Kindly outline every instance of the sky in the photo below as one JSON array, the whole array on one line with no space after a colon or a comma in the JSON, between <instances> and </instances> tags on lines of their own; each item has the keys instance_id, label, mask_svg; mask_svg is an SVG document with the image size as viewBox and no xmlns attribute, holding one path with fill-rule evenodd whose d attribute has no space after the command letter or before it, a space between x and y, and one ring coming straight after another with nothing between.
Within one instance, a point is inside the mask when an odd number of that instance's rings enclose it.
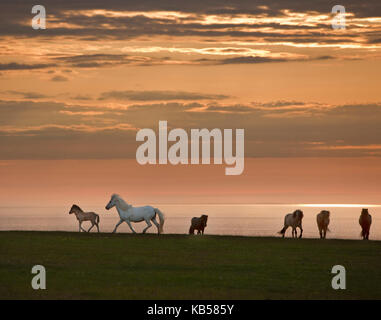
<instances>
[{"instance_id":1,"label":"sky","mask_svg":"<svg viewBox=\"0 0 381 320\"><path fill-rule=\"evenodd\" d=\"M332 1L226 1L222 0L186 1L153 0L125 1L50 1L42 2L46 10L46 29L32 29L32 1L1 1L0 10L0 206L60 204L81 200L87 204L107 202L111 193L119 193L133 203L222 203L380 203L381 153L381 3L377 0L363 2L352 0L339 2L346 8L346 29L332 29ZM167 120L169 128L196 128L245 129L245 170L241 176L224 176L224 166L206 165L137 165L135 157L137 147L136 134L142 127L157 130L159 120Z\"/></svg>"}]
</instances>

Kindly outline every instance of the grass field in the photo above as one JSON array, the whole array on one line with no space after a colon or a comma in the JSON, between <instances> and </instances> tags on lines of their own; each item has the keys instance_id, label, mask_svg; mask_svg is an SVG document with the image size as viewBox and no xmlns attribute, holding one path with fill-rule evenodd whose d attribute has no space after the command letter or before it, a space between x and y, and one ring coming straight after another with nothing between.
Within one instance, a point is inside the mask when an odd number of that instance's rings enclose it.
<instances>
[{"instance_id":1,"label":"grass field","mask_svg":"<svg viewBox=\"0 0 381 320\"><path fill-rule=\"evenodd\" d=\"M61 232L0 232L0 299L7 299L381 299L381 243L376 241L328 240L307 239L295 240L291 239L224 236L148 235L114 234L92 234ZM337 264L345 266L347 275L347 290L333 290L331 286L331 268ZM47 290L32 290L31 285L31 267L37 264L45 265Z\"/></svg>"}]
</instances>

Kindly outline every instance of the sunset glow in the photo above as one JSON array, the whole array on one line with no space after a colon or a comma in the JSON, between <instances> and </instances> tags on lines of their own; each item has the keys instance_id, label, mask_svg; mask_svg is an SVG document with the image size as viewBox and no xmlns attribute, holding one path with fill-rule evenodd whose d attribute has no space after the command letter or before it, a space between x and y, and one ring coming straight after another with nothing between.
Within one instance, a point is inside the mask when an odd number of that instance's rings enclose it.
<instances>
[{"instance_id":1,"label":"sunset glow","mask_svg":"<svg viewBox=\"0 0 381 320\"><path fill-rule=\"evenodd\" d=\"M209 1L176 4L172 6L159 2L62 2L46 1L47 18L45 30L34 30L31 25L30 7L9 3L1 21L0 44L0 171L2 175L0 199L4 204L13 203L21 190L27 189L23 204L35 204L44 198L61 203L80 194L89 203L100 203L99 196L113 191L130 195L136 203L148 198L151 202L262 204L294 203L301 206L354 207L374 207L380 203L381 185L381 125L380 77L381 63L381 21L378 3L365 6L350 0L346 5L346 29L332 29L331 4L275 1L214 3ZM223 168L216 166L140 166L136 163L137 133L142 127L156 131L160 120L167 120L169 129L182 128L187 132L194 128L245 129L245 168L242 175L232 178L223 176ZM93 183L77 183L89 179Z\"/></svg>"},{"instance_id":2,"label":"sunset glow","mask_svg":"<svg viewBox=\"0 0 381 320\"><path fill-rule=\"evenodd\" d=\"M304 207L313 207L332 208L376 208L381 207L381 205L369 204L299 204L295 206Z\"/></svg>"}]
</instances>

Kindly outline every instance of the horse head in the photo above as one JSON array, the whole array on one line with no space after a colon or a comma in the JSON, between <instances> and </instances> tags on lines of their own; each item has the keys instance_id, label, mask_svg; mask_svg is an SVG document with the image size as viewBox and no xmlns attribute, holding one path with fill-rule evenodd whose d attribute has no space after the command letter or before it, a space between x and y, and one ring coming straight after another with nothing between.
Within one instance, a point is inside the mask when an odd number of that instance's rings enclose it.
<instances>
[{"instance_id":1,"label":"horse head","mask_svg":"<svg viewBox=\"0 0 381 320\"><path fill-rule=\"evenodd\" d=\"M118 195L116 194L113 194L109 202L106 206L105 208L108 210L115 206L118 208L126 211L132 206L128 204Z\"/></svg>"},{"instance_id":2,"label":"horse head","mask_svg":"<svg viewBox=\"0 0 381 320\"><path fill-rule=\"evenodd\" d=\"M202 215L201 218L202 223L203 221L205 228L207 225L208 215Z\"/></svg>"},{"instance_id":3,"label":"horse head","mask_svg":"<svg viewBox=\"0 0 381 320\"><path fill-rule=\"evenodd\" d=\"M330 215L330 211L326 210L322 210L321 213L329 217Z\"/></svg>"},{"instance_id":4,"label":"horse head","mask_svg":"<svg viewBox=\"0 0 381 320\"><path fill-rule=\"evenodd\" d=\"M368 209L363 208L361 214L362 215L368 215L369 214Z\"/></svg>"},{"instance_id":5,"label":"horse head","mask_svg":"<svg viewBox=\"0 0 381 320\"><path fill-rule=\"evenodd\" d=\"M80 207L78 205L74 204L73 204L69 212L69 214L72 214L78 211L79 210L81 211Z\"/></svg>"},{"instance_id":6,"label":"horse head","mask_svg":"<svg viewBox=\"0 0 381 320\"><path fill-rule=\"evenodd\" d=\"M296 218L296 217L301 220L302 219L304 215L302 211L298 209L299 210L295 210L293 214L294 217Z\"/></svg>"},{"instance_id":7,"label":"horse head","mask_svg":"<svg viewBox=\"0 0 381 320\"><path fill-rule=\"evenodd\" d=\"M112 208L116 205L119 198L120 197L116 194L113 194L111 197L110 201L108 203L105 208L106 210L110 210Z\"/></svg>"}]
</instances>

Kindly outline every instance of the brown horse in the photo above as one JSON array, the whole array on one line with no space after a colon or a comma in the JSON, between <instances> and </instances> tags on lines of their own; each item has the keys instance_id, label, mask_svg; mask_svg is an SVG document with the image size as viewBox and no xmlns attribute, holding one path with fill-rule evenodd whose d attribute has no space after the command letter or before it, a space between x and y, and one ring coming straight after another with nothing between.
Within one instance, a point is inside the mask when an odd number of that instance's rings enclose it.
<instances>
[{"instance_id":1,"label":"brown horse","mask_svg":"<svg viewBox=\"0 0 381 320\"><path fill-rule=\"evenodd\" d=\"M361 236L362 236L364 240L368 240L369 239L369 235L370 227L372 222L372 218L368 211L368 209L362 209L362 211L359 219L359 223L362 228Z\"/></svg>"},{"instance_id":2,"label":"brown horse","mask_svg":"<svg viewBox=\"0 0 381 320\"><path fill-rule=\"evenodd\" d=\"M191 220L191 226L189 230L189 234L194 234L194 230L198 230L198 234L202 233L203 234L204 234L204 230L207 225L207 223L208 215L202 215L201 217L197 218L198 217L193 217Z\"/></svg>"},{"instance_id":3,"label":"brown horse","mask_svg":"<svg viewBox=\"0 0 381 320\"><path fill-rule=\"evenodd\" d=\"M317 216L317 223L321 239L325 239L327 231L330 231L328 227L328 226L330 222L330 212L326 210L322 210Z\"/></svg>"},{"instance_id":4,"label":"brown horse","mask_svg":"<svg viewBox=\"0 0 381 320\"><path fill-rule=\"evenodd\" d=\"M75 214L77 219L79 223L79 231L80 233L82 229L85 232L90 232L90 231L94 226L94 224L97 228L99 233L99 215L93 212L85 212L78 206L74 204L71 208L69 214ZM81 225L83 221L89 221L93 224L92 225L88 230L89 231L84 230Z\"/></svg>"}]
</instances>

